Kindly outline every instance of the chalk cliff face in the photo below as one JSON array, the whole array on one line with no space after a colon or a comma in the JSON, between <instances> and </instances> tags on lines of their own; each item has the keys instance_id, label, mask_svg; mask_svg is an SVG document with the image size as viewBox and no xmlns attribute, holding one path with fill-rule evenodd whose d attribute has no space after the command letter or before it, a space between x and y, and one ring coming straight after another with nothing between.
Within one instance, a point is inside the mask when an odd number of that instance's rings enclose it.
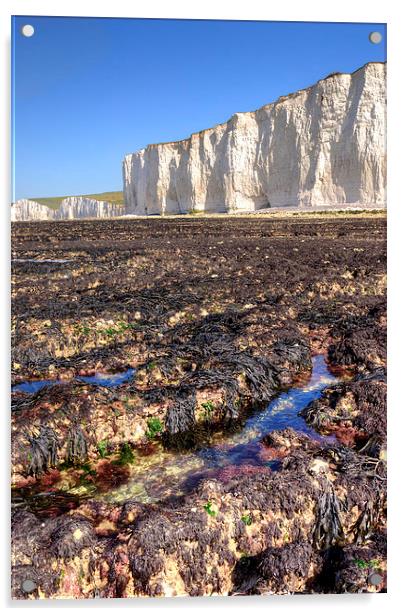
<instances>
[{"instance_id":1,"label":"chalk cliff face","mask_svg":"<svg viewBox=\"0 0 404 616\"><path fill-rule=\"evenodd\" d=\"M20 199L11 206L11 221L38 220L49 220L54 219L55 212L46 206L31 200L25 199Z\"/></svg>"},{"instance_id":2,"label":"chalk cliff face","mask_svg":"<svg viewBox=\"0 0 404 616\"><path fill-rule=\"evenodd\" d=\"M22 199L13 204L11 208L11 221L37 220L62 220L86 218L109 218L125 215L126 209L124 205L102 201L85 197L76 196L63 199L59 208L55 210L31 200Z\"/></svg>"},{"instance_id":3,"label":"chalk cliff face","mask_svg":"<svg viewBox=\"0 0 404 616\"><path fill-rule=\"evenodd\" d=\"M343 205L349 204L361 206L385 205L386 162L385 155L386 63L370 63L351 74L335 74L321 80L313 86L284 97L253 112L237 113L227 122L197 133L182 141L152 145L125 157L123 164L124 192L128 212L141 215L202 211L253 211L265 207Z\"/></svg>"},{"instance_id":4,"label":"chalk cliff face","mask_svg":"<svg viewBox=\"0 0 404 616\"><path fill-rule=\"evenodd\" d=\"M105 201L99 201L94 199L83 197L68 197L62 201L60 208L56 212L56 219L96 218L106 218L120 216L125 214L125 206L120 204L112 203Z\"/></svg>"}]
</instances>

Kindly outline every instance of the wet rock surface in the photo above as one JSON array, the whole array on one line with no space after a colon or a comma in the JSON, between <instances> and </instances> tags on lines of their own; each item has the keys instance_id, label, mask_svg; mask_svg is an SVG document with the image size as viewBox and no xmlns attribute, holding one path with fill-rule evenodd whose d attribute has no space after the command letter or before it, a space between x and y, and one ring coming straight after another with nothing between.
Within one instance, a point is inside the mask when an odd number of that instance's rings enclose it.
<instances>
[{"instance_id":1,"label":"wet rock surface","mask_svg":"<svg viewBox=\"0 0 404 616\"><path fill-rule=\"evenodd\" d=\"M235 478L226 484L206 479L191 495L176 501L141 506L136 500L113 506L90 500L71 513L43 520L25 511L14 514L14 553L16 571L21 572L22 561L36 567L37 585L49 584L48 572L65 570L69 578L55 581L51 596L64 596L67 588L74 588L75 597L112 596L156 596L306 592L344 592L349 590L347 569L358 567L356 578L349 578L363 593L369 590L362 568L385 570L385 545L373 545L373 536L385 523L385 478L378 474L361 472L366 459L344 448L323 448L309 439L289 431L286 439L293 441L292 450L282 461L281 468L272 474L260 473ZM322 578L331 558L334 578L322 586ZM24 535L29 524L29 541Z\"/></svg>"},{"instance_id":2,"label":"wet rock surface","mask_svg":"<svg viewBox=\"0 0 404 616\"><path fill-rule=\"evenodd\" d=\"M36 380L59 381L34 393L12 392L12 472L16 497L13 512L13 595L20 598L167 595L256 594L299 592L382 592L385 588L386 421L385 416L385 219L377 216L274 220L106 221L61 223L22 223L13 225L13 247L17 259L68 259L63 267L47 261L40 269L27 260L13 262L13 384ZM331 385L302 412L310 437L289 427L269 432L248 461L231 458L213 478L201 476L183 495L162 494L149 503L140 496L114 502L94 496L126 485L138 465L152 455L185 455L203 442L207 428L212 439L245 423L251 413L263 408L285 390L311 374L313 353L325 353L339 382ZM77 377L121 373L133 368L133 378L114 387L79 381ZM383 579L378 586L368 582L375 570ZM36 585L32 592L23 591L24 579ZM332 437L328 442L315 437L315 432ZM266 466L256 465L257 454Z\"/></svg>"},{"instance_id":3,"label":"wet rock surface","mask_svg":"<svg viewBox=\"0 0 404 616\"><path fill-rule=\"evenodd\" d=\"M386 452L387 422L387 387L385 369L381 368L373 372L359 376L350 383L338 384L326 389L321 398L313 402L301 413L307 422L320 432L336 434L341 442L376 458L384 457Z\"/></svg>"}]
</instances>

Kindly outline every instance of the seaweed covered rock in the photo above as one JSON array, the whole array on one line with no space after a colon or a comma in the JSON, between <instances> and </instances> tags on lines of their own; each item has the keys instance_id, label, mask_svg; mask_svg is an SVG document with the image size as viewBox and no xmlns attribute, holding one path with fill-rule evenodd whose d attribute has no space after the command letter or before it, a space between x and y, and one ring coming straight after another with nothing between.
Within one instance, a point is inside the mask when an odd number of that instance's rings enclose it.
<instances>
[{"instance_id":1,"label":"seaweed covered rock","mask_svg":"<svg viewBox=\"0 0 404 616\"><path fill-rule=\"evenodd\" d=\"M369 372L386 365L387 345L386 318L386 310L385 301L372 307L362 315L344 318L332 328L331 333L333 341L329 348L328 355L331 363L344 366L352 366Z\"/></svg>"},{"instance_id":2,"label":"seaweed covered rock","mask_svg":"<svg viewBox=\"0 0 404 616\"><path fill-rule=\"evenodd\" d=\"M66 583L74 584L76 596L152 596L203 595L260 592L310 592L322 570L322 559L331 549L351 545L366 548L372 535L385 525L386 484L379 470L366 466L365 458L346 448L325 446L288 432L288 440L295 444L282 460L276 473L259 473L235 476L230 481L205 480L188 496L163 503L141 505L133 501L119 506L89 500L73 512L46 521L44 525L32 513L16 513L13 538L14 565L17 579L22 566L34 567L43 562L45 570L54 567L65 570L63 579L56 578L52 587L38 575L38 592L56 597L66 592ZM29 526L29 541L22 545L22 536Z\"/></svg>"},{"instance_id":3,"label":"seaweed covered rock","mask_svg":"<svg viewBox=\"0 0 404 616\"><path fill-rule=\"evenodd\" d=\"M114 597L283 592L367 592L360 577L350 588L350 550L365 550L352 558L368 563L380 557L365 553L385 527L386 483L383 412L385 384L377 370L385 365L385 220L379 214L300 218L228 218L144 221L50 222L13 224L13 384L42 380L51 382L35 394L12 391L12 466L18 490L13 517L13 597ZM221 451L213 474L203 472L203 453L192 471L192 480L172 498L171 486L178 484L175 465L155 472L142 483L146 490L129 489L128 474L138 461L144 477L148 473L147 453L165 454L161 440L187 436L185 446L199 445L206 433L214 439L241 426L247 416L310 370L312 352L328 353L329 363L352 368L364 378L328 390L313 417L322 433L322 405L339 437L311 439L290 429L273 432L249 449L243 463ZM136 369L130 381L113 388L80 382L80 376L121 372ZM120 493L119 505L113 493L118 483L128 484ZM36 587L27 595L23 582Z\"/></svg>"},{"instance_id":4,"label":"seaweed covered rock","mask_svg":"<svg viewBox=\"0 0 404 616\"><path fill-rule=\"evenodd\" d=\"M233 594L284 594L308 592L314 579L320 573L323 560L322 556L314 550L313 546L307 541L295 541L280 547L270 547L261 554L253 557L240 559L233 573L234 585Z\"/></svg>"},{"instance_id":5,"label":"seaweed covered rock","mask_svg":"<svg viewBox=\"0 0 404 616\"><path fill-rule=\"evenodd\" d=\"M192 448L200 439L198 430L208 423L210 430L220 429L258 406L267 403L281 387L291 383L297 375L308 372L311 367L310 346L304 337L286 336L283 331L283 338L273 340L272 346L260 351L267 353L268 357L258 354L258 348L253 352L239 351L232 341L232 349L221 350L202 346L193 351L195 359L200 356L200 367L183 376L178 384L141 387L137 384L123 385L118 395L96 386L74 382L50 386L30 396L17 397L12 418L13 441L12 446L13 481L20 485L27 476L39 477L52 468L67 464L79 466L91 460L95 463L100 455L118 453L124 445L141 445L163 433L166 447ZM215 328L219 322L234 327L235 320L214 320ZM159 426L158 430L150 431L150 422Z\"/></svg>"},{"instance_id":6,"label":"seaweed covered rock","mask_svg":"<svg viewBox=\"0 0 404 616\"><path fill-rule=\"evenodd\" d=\"M343 444L352 446L369 456L378 457L385 457L387 429L387 411L386 404L387 392L386 375L383 367L369 374L362 374L352 381L338 384L327 388L319 399L314 401L300 413L310 425L323 434L335 434Z\"/></svg>"},{"instance_id":7,"label":"seaweed covered rock","mask_svg":"<svg viewBox=\"0 0 404 616\"><path fill-rule=\"evenodd\" d=\"M385 530L380 530L371 535L365 545L349 545L334 547L323 554L323 566L322 571L317 578L313 589L315 592L352 593L386 592L387 578L386 574L387 544Z\"/></svg>"},{"instance_id":8,"label":"seaweed covered rock","mask_svg":"<svg viewBox=\"0 0 404 616\"><path fill-rule=\"evenodd\" d=\"M94 544L95 533L90 523L84 518L76 516L72 516L65 519L56 525L55 530L51 533L50 540L52 552L59 558L72 558L81 552L84 547L88 547Z\"/></svg>"},{"instance_id":9,"label":"seaweed covered rock","mask_svg":"<svg viewBox=\"0 0 404 616\"><path fill-rule=\"evenodd\" d=\"M297 375L307 374L311 368L311 357L309 344L305 339L293 337L280 339L268 349L268 358L243 351L226 351L218 357L212 355L202 371L195 371L191 378L185 379L181 388L170 394L175 399L169 404L165 420L166 433L165 441L169 446L194 445L198 438L197 425L203 423L220 427L224 424L238 419L245 413L270 401L281 387L291 384Z\"/></svg>"},{"instance_id":10,"label":"seaweed covered rock","mask_svg":"<svg viewBox=\"0 0 404 616\"><path fill-rule=\"evenodd\" d=\"M86 586L85 578L89 573L90 554L96 545L96 533L91 523L82 516L74 514L54 518L42 519L29 512L22 510L14 513L12 517L12 592L14 598L63 597L71 596L76 597L93 596L94 588L90 588L90 595L84 590Z\"/></svg>"}]
</instances>

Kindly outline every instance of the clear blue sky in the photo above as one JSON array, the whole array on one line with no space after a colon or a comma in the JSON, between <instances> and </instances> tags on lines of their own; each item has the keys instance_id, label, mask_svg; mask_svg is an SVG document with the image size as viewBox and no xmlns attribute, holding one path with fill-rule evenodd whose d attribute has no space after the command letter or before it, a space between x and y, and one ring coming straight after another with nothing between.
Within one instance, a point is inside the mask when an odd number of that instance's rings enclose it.
<instances>
[{"instance_id":1,"label":"clear blue sky","mask_svg":"<svg viewBox=\"0 0 404 616\"><path fill-rule=\"evenodd\" d=\"M386 60L386 26L379 24L348 24L125 19L36 17L18 16L13 19L14 137L15 184L13 198L93 193L121 189L121 162L124 155L152 143L186 138L191 133L227 120L234 112L253 110L285 94L310 85L331 72L351 72L367 62ZM383 33L383 42L377 46L369 42L368 35L374 29ZM22 37L21 27L28 23L36 28L32 38Z\"/></svg>"}]
</instances>

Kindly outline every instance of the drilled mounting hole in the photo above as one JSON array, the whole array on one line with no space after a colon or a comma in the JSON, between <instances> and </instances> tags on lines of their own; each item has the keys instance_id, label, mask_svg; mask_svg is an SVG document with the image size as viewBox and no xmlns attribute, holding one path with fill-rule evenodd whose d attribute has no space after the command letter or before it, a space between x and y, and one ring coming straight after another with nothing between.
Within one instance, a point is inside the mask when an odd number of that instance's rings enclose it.
<instances>
[{"instance_id":1,"label":"drilled mounting hole","mask_svg":"<svg viewBox=\"0 0 404 616\"><path fill-rule=\"evenodd\" d=\"M370 42L374 44L379 44L382 40L382 34L379 32L375 31L370 33L369 38Z\"/></svg>"},{"instance_id":2,"label":"drilled mounting hole","mask_svg":"<svg viewBox=\"0 0 404 616\"><path fill-rule=\"evenodd\" d=\"M29 24L25 24L22 28L21 31L24 37L32 37L34 34L35 30L33 26Z\"/></svg>"}]
</instances>

